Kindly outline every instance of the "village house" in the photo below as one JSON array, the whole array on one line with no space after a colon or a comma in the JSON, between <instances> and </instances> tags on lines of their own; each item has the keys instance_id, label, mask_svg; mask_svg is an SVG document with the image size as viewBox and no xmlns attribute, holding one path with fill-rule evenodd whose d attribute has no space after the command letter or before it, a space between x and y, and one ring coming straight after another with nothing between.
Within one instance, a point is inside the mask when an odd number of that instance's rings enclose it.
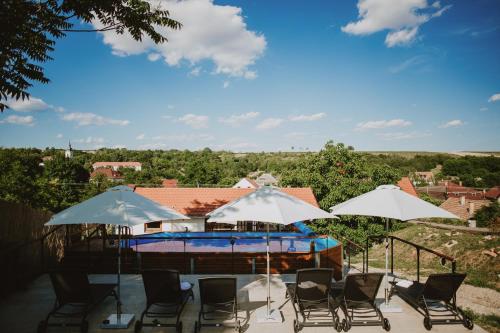
<instances>
[{"instance_id":1,"label":"village house","mask_svg":"<svg viewBox=\"0 0 500 333\"><path fill-rule=\"evenodd\" d=\"M232 187L235 188L245 188L256 189L260 187L255 180L248 178L242 178Z\"/></svg>"},{"instance_id":2,"label":"village house","mask_svg":"<svg viewBox=\"0 0 500 333\"><path fill-rule=\"evenodd\" d=\"M162 205L173 209L189 217L190 220L171 222L158 222L150 223L133 227L132 234L137 235L155 232L181 232L185 231L194 232L217 231L228 231L232 230L245 231L261 231L263 227L262 223L250 222L239 222L234 225L228 225L212 223L207 223L206 214L219 207L225 204L241 197L255 190L252 188L190 188L168 187L134 187L135 192ZM306 188L283 188L282 191L288 194L296 197L318 207L318 203L310 187ZM276 225L272 225L272 229L277 230L280 226Z\"/></svg>"}]
</instances>

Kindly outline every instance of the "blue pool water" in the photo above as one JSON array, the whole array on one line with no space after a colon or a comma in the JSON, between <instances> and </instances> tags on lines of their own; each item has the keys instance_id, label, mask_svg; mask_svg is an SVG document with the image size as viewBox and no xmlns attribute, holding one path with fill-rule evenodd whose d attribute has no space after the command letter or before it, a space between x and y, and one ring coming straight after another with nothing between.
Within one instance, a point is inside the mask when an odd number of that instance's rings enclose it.
<instances>
[{"instance_id":1,"label":"blue pool water","mask_svg":"<svg viewBox=\"0 0 500 333\"><path fill-rule=\"evenodd\" d=\"M138 236L130 240L130 246L141 252L233 252L265 252L266 248L266 238L267 234L264 232L162 232L158 233ZM318 251L337 246L338 241L332 238L312 238L314 234L306 225L301 225L296 227L300 232L270 232L270 252L310 252L311 242L314 242L315 249Z\"/></svg>"}]
</instances>

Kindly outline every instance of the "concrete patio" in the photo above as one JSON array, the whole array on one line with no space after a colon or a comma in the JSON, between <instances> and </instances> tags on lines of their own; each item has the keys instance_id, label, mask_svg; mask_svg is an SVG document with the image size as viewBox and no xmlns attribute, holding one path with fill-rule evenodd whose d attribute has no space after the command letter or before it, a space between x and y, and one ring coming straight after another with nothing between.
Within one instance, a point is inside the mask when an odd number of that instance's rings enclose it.
<instances>
[{"instance_id":1,"label":"concrete patio","mask_svg":"<svg viewBox=\"0 0 500 333\"><path fill-rule=\"evenodd\" d=\"M285 302L285 289L283 281L293 281L295 275L273 275L272 280L272 298L274 307L280 307L285 321L280 324L260 324L256 322L255 310L265 305L266 294L265 281L265 275L238 275L239 300L241 321L245 332L250 333L268 333L293 332L294 313L290 302ZM0 301L0 313L1 331L21 333L28 332L36 332L38 322L43 319L53 306L55 297L48 275L43 275L32 283L26 290L15 293ZM134 313L137 317L143 311L145 304L144 290L140 275L123 275L122 280L122 293L123 309L125 313ZM423 326L423 317L396 296L392 299L403 307L403 313L388 313L386 317L390 320L391 332L427 332ZM195 283L195 302L189 301L184 311L182 318L184 328L182 332L193 332L199 306L197 302L198 296L197 275L184 275L181 280ZM88 318L89 324L89 332L110 332L110 330L99 329L99 323L115 310L115 303L113 298L108 298L105 302L93 310ZM440 333L471 332L461 325L434 325L431 332ZM116 275L90 275L91 282L112 282L116 280ZM380 327L353 327L350 332L386 332ZM334 332L333 328L327 327L303 328L304 333ZM62 328L50 327L47 332L79 332L78 328ZM142 332L175 332L174 328L144 328ZM203 328L201 332L235 332L230 328ZM476 325L472 332L486 332ZM116 330L120 332L133 332L133 325L127 330ZM384 296L382 287L379 292L379 297Z\"/></svg>"}]
</instances>

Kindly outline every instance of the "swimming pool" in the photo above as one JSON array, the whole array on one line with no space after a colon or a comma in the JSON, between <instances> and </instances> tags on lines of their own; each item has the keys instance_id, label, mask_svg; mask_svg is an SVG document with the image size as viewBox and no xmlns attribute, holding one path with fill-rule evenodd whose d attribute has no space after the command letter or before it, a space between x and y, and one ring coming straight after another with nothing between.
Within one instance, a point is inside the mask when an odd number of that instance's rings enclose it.
<instances>
[{"instance_id":1,"label":"swimming pool","mask_svg":"<svg viewBox=\"0 0 500 333\"><path fill-rule=\"evenodd\" d=\"M266 238L267 234L264 232L183 232L181 233L162 232L158 233L137 236L129 240L129 246L139 252L213 252L217 253L226 252L239 252L254 253L266 251ZM270 253L310 252L312 242L316 251L321 251L338 245L338 241L332 238L319 238L305 232L270 232Z\"/></svg>"}]
</instances>

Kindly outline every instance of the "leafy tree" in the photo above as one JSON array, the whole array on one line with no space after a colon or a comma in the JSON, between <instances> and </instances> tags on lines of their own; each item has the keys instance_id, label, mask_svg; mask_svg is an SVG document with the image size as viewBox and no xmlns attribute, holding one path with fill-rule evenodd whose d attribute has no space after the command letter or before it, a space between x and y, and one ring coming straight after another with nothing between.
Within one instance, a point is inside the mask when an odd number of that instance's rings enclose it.
<instances>
[{"instance_id":1,"label":"leafy tree","mask_svg":"<svg viewBox=\"0 0 500 333\"><path fill-rule=\"evenodd\" d=\"M87 170L75 159L66 159L61 153L51 160L46 162L42 179L39 180L39 185L41 189L40 193L41 201L45 201L45 207L53 212L57 212L81 201L86 188L88 186L89 174Z\"/></svg>"},{"instance_id":2,"label":"leafy tree","mask_svg":"<svg viewBox=\"0 0 500 333\"><path fill-rule=\"evenodd\" d=\"M374 189L380 184L394 184L399 178L397 171L386 165L372 165L368 163L364 155L358 154L347 148L342 144L334 144L330 140L318 154L309 156L298 164L295 169L283 175L281 182L283 186L293 186L298 187L311 186L321 207L326 210L335 205ZM379 235L384 232L384 224L382 220L377 218L355 217L342 217L337 221L320 221L313 224L317 231L324 233L333 233L343 235L360 243L365 241L367 236L375 234Z\"/></svg>"},{"instance_id":3,"label":"leafy tree","mask_svg":"<svg viewBox=\"0 0 500 333\"><path fill-rule=\"evenodd\" d=\"M52 59L49 53L54 50L55 40L64 37L67 32L84 32L107 31L113 30L120 34L127 32L136 40L141 41L145 34L156 43L162 43L167 41L166 37L157 31L157 27L164 26L174 29L179 29L182 24L170 18L169 12L151 4L144 0L48 0L44 1L28 0L24 1L16 0L5 0L0 3L0 20L2 27L0 34L0 112L9 106L3 103L9 98L21 99L29 98L28 88L32 86L31 80L43 83L49 82L41 65L45 62ZM75 22L99 22L103 27L99 29L73 29Z\"/></svg>"},{"instance_id":4,"label":"leafy tree","mask_svg":"<svg viewBox=\"0 0 500 333\"><path fill-rule=\"evenodd\" d=\"M495 224L499 227L500 221L500 207L499 203L495 201L491 205L483 207L476 212L475 216L476 222L478 227L489 227Z\"/></svg>"},{"instance_id":5,"label":"leafy tree","mask_svg":"<svg viewBox=\"0 0 500 333\"><path fill-rule=\"evenodd\" d=\"M36 200L38 190L38 186L36 180L42 175L43 169L40 165L42 161L40 151L35 149L0 149L0 198L7 201L23 203L34 207L38 207Z\"/></svg>"}]
</instances>

